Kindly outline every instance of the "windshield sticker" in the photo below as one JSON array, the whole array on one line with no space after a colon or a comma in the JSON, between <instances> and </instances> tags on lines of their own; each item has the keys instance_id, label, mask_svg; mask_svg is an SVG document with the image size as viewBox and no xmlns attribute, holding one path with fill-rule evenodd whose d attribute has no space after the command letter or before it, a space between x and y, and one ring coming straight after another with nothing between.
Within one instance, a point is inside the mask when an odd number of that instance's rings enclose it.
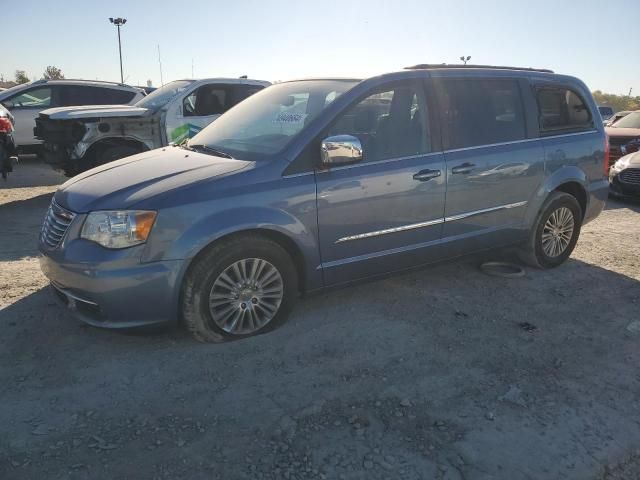
<instances>
[{"instance_id":1,"label":"windshield sticker","mask_svg":"<svg viewBox=\"0 0 640 480\"><path fill-rule=\"evenodd\" d=\"M288 124L290 125L303 124L308 114L299 113L295 113L281 112L274 118L273 123Z\"/></svg>"}]
</instances>

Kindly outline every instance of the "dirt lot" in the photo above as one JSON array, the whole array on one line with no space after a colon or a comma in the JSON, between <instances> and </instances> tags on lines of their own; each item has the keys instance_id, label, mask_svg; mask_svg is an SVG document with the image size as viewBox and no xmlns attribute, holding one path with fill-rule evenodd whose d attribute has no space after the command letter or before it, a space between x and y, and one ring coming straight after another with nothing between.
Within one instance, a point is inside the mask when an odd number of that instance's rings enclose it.
<instances>
[{"instance_id":1,"label":"dirt lot","mask_svg":"<svg viewBox=\"0 0 640 480\"><path fill-rule=\"evenodd\" d=\"M476 257L302 300L285 326L269 334L225 345L199 345L179 330L144 336L104 331L82 325L54 302L36 260L36 241L41 218L61 177L35 162L25 162L0 190L0 479L114 478L267 479L640 479L640 324L640 267L640 206L612 201L601 217L585 227L573 258L555 271L528 271L524 278L510 280L482 275Z\"/></svg>"}]
</instances>

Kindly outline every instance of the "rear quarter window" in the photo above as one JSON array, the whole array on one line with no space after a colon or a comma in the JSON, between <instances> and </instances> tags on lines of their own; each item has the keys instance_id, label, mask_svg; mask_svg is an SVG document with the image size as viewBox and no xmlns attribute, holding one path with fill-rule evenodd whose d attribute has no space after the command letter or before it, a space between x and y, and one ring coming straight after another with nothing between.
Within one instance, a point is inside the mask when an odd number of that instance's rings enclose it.
<instances>
[{"instance_id":1,"label":"rear quarter window","mask_svg":"<svg viewBox=\"0 0 640 480\"><path fill-rule=\"evenodd\" d=\"M536 95L538 104L539 124L542 135L550 135L575 132L578 131L589 130L594 127L592 115L586 103L578 93L568 88L560 87L543 87L537 89Z\"/></svg>"}]
</instances>

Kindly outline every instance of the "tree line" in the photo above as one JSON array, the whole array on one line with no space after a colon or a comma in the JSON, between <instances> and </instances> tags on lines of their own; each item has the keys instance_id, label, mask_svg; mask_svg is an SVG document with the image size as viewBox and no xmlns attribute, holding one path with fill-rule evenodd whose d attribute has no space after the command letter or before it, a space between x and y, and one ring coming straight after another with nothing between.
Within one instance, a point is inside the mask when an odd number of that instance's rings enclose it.
<instances>
[{"instance_id":1,"label":"tree line","mask_svg":"<svg viewBox=\"0 0 640 480\"><path fill-rule=\"evenodd\" d=\"M604 93L597 89L593 94L595 100L598 105L605 106L610 106L617 112L627 110L640 110L640 96L634 96L636 97Z\"/></svg>"},{"instance_id":2,"label":"tree line","mask_svg":"<svg viewBox=\"0 0 640 480\"><path fill-rule=\"evenodd\" d=\"M42 78L48 80L57 80L65 78L60 68L53 66L47 66L43 74ZM32 80L28 76L24 70L16 70L14 76L14 84L22 84L27 83ZM4 79L0 79L0 81L4 81Z\"/></svg>"}]
</instances>

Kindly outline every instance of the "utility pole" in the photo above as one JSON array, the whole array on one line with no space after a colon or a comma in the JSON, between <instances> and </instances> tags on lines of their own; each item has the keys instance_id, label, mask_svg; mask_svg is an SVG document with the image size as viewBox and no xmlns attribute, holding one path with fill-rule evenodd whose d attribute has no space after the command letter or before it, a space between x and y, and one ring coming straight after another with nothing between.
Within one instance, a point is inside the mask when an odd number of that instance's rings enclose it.
<instances>
[{"instance_id":1,"label":"utility pole","mask_svg":"<svg viewBox=\"0 0 640 480\"><path fill-rule=\"evenodd\" d=\"M629 91L628 96L631 97L632 89L632 87L630 87Z\"/></svg>"},{"instance_id":2,"label":"utility pole","mask_svg":"<svg viewBox=\"0 0 640 480\"><path fill-rule=\"evenodd\" d=\"M121 83L124 83L123 68L122 59L121 40L120 31L120 27L124 25L128 21L124 18L111 18L110 16L109 21L117 27L118 40L119 50L120 68L121 74Z\"/></svg>"},{"instance_id":3,"label":"utility pole","mask_svg":"<svg viewBox=\"0 0 640 480\"><path fill-rule=\"evenodd\" d=\"M158 57L160 74L161 86L163 86L164 85L163 80L162 65L161 61L160 48L159 44L157 45L158 53Z\"/></svg>"}]
</instances>

